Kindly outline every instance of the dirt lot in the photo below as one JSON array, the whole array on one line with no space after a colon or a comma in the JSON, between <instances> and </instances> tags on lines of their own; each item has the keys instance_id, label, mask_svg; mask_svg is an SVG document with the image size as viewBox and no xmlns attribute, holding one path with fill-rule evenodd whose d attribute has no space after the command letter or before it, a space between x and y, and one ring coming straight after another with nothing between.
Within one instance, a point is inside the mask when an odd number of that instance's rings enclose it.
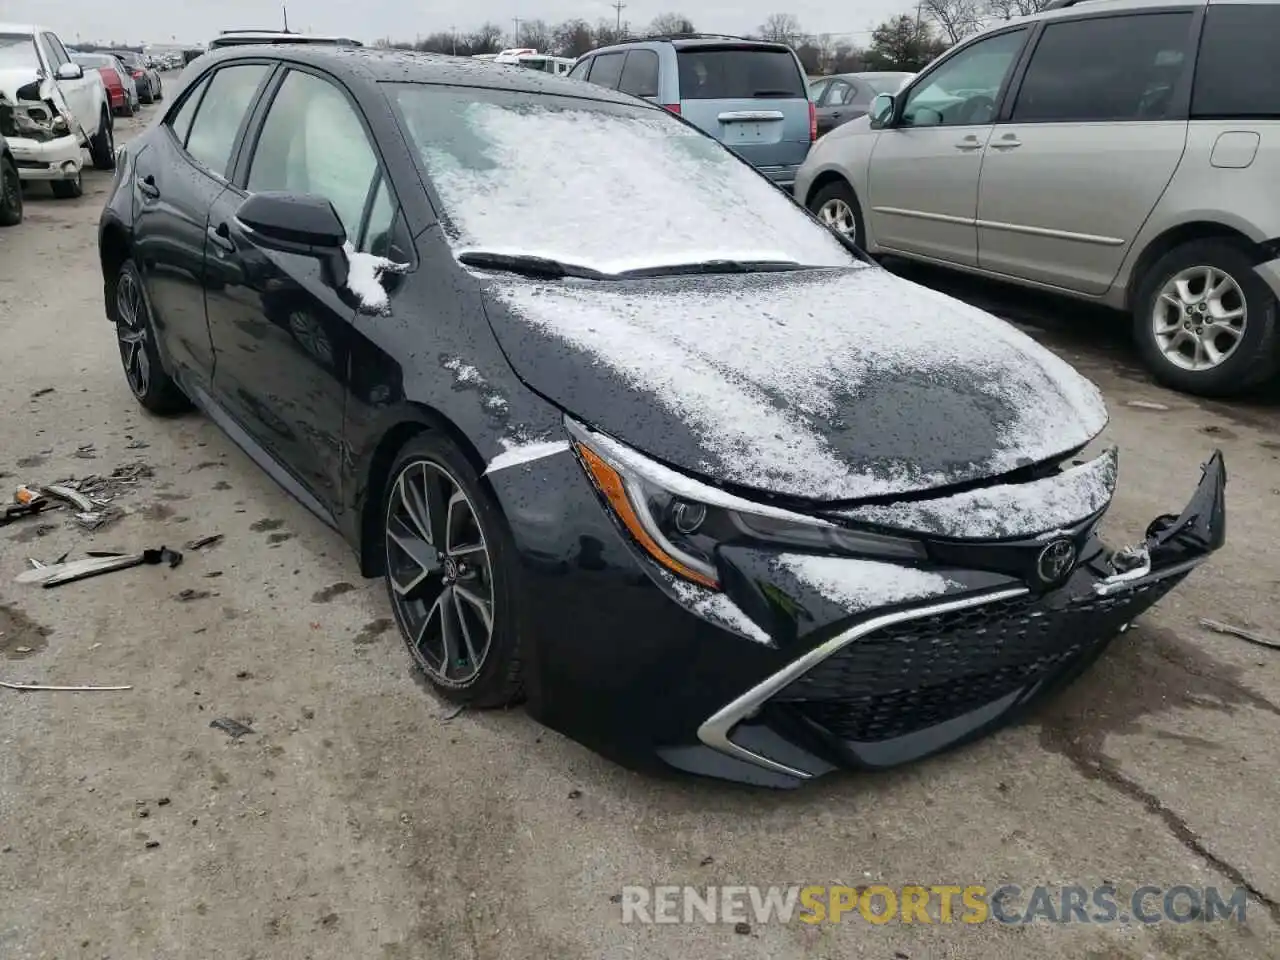
<instances>
[{"instance_id":1,"label":"dirt lot","mask_svg":"<svg viewBox=\"0 0 1280 960\"><path fill-rule=\"evenodd\" d=\"M103 319L94 225L110 178L92 172L82 201L54 201L41 186L29 191L26 224L0 233L1 486L87 476L142 461L154 474L121 487L125 518L91 536L62 511L0 531L0 680L133 685L125 693L0 693L0 958L598 958L1255 957L1280 955L1280 654L1200 629L1201 615L1280 632L1275 598L1280 580L1280 401L1207 405L1151 386L1118 335L1086 310L1055 314L1043 338L1102 384L1114 411L1108 437L1122 447L1121 489L1107 525L1118 538L1138 535L1152 516L1182 506L1210 449L1223 447L1232 477L1230 546L1121 640L1089 674L1030 723L940 759L884 776L839 776L787 795L632 775L513 713L453 717L413 679L380 585L362 581L346 547L270 482L203 417L161 421L140 413L125 387L111 329ZM1246 924L872 925L854 915L839 925L622 925L618 895L625 884L875 884L1097 884L1251 888ZM12 582L31 557L49 561L70 550L171 546L216 531L226 540L174 569L143 568L49 591ZM250 723L255 732L235 741L209 723L222 716Z\"/></svg>"}]
</instances>

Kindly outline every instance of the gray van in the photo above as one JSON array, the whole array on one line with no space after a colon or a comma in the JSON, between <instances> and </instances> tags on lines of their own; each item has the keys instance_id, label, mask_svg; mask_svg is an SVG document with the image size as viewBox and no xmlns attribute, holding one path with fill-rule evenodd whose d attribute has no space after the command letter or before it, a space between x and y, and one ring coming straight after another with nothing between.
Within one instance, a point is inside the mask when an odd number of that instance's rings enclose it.
<instances>
[{"instance_id":1,"label":"gray van","mask_svg":"<svg viewBox=\"0 0 1280 960\"><path fill-rule=\"evenodd\" d=\"M790 46L726 36L697 34L632 40L591 51L577 61L569 77L584 80L655 102L678 114L724 144L780 186L789 188L815 137L816 118L801 65Z\"/></svg>"}]
</instances>

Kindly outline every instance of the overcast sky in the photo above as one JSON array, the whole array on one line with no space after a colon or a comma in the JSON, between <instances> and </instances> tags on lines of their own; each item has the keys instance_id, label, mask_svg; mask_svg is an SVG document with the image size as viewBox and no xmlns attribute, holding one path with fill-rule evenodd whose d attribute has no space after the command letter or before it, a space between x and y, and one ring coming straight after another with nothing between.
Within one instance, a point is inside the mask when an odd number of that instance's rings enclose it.
<instances>
[{"instance_id":1,"label":"overcast sky","mask_svg":"<svg viewBox=\"0 0 1280 960\"><path fill-rule=\"evenodd\" d=\"M280 5L270 0L41 0L0 0L0 19L11 22L35 22L56 30L67 42L97 40L204 43L223 28L280 26ZM487 19L499 23L510 33L514 17L543 19L554 22L579 16L591 22L616 16L608 0L470 0L465 5L446 3L406 3L401 0L289 0L288 9L291 29L344 34L369 42L384 36L412 40L415 35L456 28L461 32ZM648 0L628 0L621 17L640 30L657 14L675 9L689 16L699 30L741 33L755 29L771 12L782 11L796 14L805 32L843 34L855 42L866 43L870 27L892 14L915 9L913 0L859 0L855 3L811 0L700 0L683 4Z\"/></svg>"}]
</instances>

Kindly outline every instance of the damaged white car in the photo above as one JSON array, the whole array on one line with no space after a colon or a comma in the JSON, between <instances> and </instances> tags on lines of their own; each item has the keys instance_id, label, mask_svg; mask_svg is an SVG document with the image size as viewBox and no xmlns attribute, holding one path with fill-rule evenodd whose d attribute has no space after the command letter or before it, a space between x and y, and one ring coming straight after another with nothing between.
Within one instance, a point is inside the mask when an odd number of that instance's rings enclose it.
<instances>
[{"instance_id":1,"label":"damaged white car","mask_svg":"<svg viewBox=\"0 0 1280 960\"><path fill-rule=\"evenodd\" d=\"M106 90L97 71L86 72L79 64L73 62L58 37L51 31L38 26L0 23L0 134L8 143L22 181L49 181L55 197L72 198L82 195L83 149L88 149L95 169L114 169L115 152L110 104Z\"/></svg>"}]
</instances>

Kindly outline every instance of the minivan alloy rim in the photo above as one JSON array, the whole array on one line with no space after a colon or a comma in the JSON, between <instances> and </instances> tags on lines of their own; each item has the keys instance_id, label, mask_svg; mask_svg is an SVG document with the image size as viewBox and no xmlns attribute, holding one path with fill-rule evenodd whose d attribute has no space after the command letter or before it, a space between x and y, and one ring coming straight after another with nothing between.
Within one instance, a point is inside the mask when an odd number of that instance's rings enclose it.
<instances>
[{"instance_id":1,"label":"minivan alloy rim","mask_svg":"<svg viewBox=\"0 0 1280 960\"><path fill-rule=\"evenodd\" d=\"M135 396L141 397L146 394L149 386L149 360L146 347L147 335L146 305L137 282L132 274L126 273L119 278L116 302L118 343L128 383Z\"/></svg>"},{"instance_id":2,"label":"minivan alloy rim","mask_svg":"<svg viewBox=\"0 0 1280 960\"><path fill-rule=\"evenodd\" d=\"M492 641L494 596L491 559L474 504L446 468L427 459L408 464L396 479L389 496L385 521L387 568L393 603L417 663L439 684L462 688L474 680L483 667Z\"/></svg>"},{"instance_id":3,"label":"minivan alloy rim","mask_svg":"<svg viewBox=\"0 0 1280 960\"><path fill-rule=\"evenodd\" d=\"M843 199L833 198L822 205L818 214L823 223L840 233L856 240L856 222L852 208Z\"/></svg>"},{"instance_id":4,"label":"minivan alloy rim","mask_svg":"<svg viewBox=\"0 0 1280 960\"><path fill-rule=\"evenodd\" d=\"M1247 320L1247 303L1242 289L1231 275L1215 266L1199 265L1183 269L1169 278L1158 295L1151 320L1157 345L1168 361L1185 370L1199 372L1217 368L1230 357L1242 342Z\"/></svg>"}]
</instances>

